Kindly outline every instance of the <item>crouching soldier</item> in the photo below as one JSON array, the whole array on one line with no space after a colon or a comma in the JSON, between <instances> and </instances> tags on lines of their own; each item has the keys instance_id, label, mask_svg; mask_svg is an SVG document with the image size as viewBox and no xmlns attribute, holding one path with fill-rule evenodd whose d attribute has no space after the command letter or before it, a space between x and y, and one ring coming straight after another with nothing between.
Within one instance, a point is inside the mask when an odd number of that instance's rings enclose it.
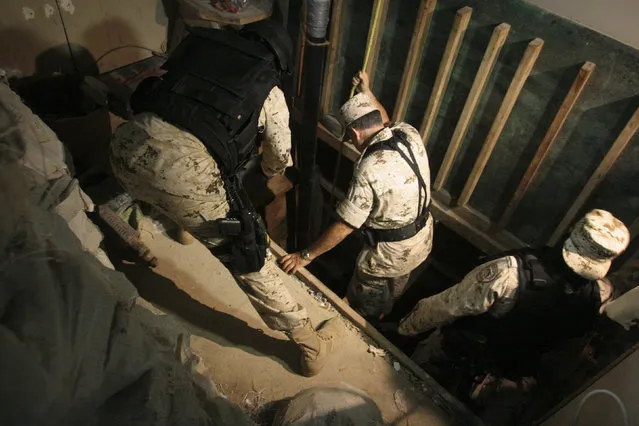
<instances>
[{"instance_id":1,"label":"crouching soldier","mask_svg":"<svg viewBox=\"0 0 639 426\"><path fill-rule=\"evenodd\" d=\"M456 368L477 375L489 372L514 380L535 375L539 367L541 356L571 338L581 336L591 328L597 315L612 298L613 288L606 276L612 261L627 248L630 238L629 232L624 224L607 211L592 210L576 224L562 247L537 250L525 249L503 254L475 268L458 284L436 295L419 301L411 313L402 320L398 332L409 336L435 330L416 350L412 357L440 382L446 383Z\"/></svg>"}]
</instances>

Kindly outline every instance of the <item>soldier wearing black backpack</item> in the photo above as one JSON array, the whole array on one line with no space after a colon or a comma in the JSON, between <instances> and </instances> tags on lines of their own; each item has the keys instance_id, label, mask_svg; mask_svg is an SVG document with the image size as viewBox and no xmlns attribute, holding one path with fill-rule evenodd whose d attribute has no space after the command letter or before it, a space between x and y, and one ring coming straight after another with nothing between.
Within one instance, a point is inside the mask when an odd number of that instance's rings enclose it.
<instances>
[{"instance_id":1,"label":"soldier wearing black backpack","mask_svg":"<svg viewBox=\"0 0 639 426\"><path fill-rule=\"evenodd\" d=\"M228 267L264 321L270 328L283 331L302 351L302 373L309 376L317 374L326 362L338 322L334 317L317 330L311 325L307 312L291 295L279 277L268 249L268 236L254 203L267 204L270 193L265 183L272 176L284 174L292 164L288 109L282 92L278 86L282 75L290 71L292 45L284 27L273 21L263 21L246 26L240 32L199 28L193 28L164 64L165 75L144 80L132 95L131 108L137 115L116 130L111 145L111 164L117 178L131 196L154 206L199 240ZM243 174L254 159L260 160L261 177L246 184ZM262 149L261 160L257 155L260 144Z\"/></svg>"}]
</instances>

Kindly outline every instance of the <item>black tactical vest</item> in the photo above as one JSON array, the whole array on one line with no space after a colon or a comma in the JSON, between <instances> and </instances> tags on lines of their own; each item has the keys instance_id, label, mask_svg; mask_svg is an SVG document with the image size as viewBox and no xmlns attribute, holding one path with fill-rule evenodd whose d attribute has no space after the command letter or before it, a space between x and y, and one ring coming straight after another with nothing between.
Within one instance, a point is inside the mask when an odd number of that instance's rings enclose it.
<instances>
[{"instance_id":1,"label":"black tactical vest","mask_svg":"<svg viewBox=\"0 0 639 426\"><path fill-rule=\"evenodd\" d=\"M167 72L161 78L142 83L131 99L131 107L135 113L153 112L166 121L188 131L201 141L215 160L221 172L231 212L230 217L216 220L221 236L228 237L230 242L216 251L221 260L226 257L225 265L236 275L259 271L264 265L268 243L268 238L264 225L243 188L242 181L238 173L244 164L257 152L256 141L260 111L270 91L278 84L281 72L275 55L265 44L250 40L232 32L209 29L194 28L175 50L163 67Z\"/></svg>"},{"instance_id":2,"label":"black tactical vest","mask_svg":"<svg viewBox=\"0 0 639 426\"><path fill-rule=\"evenodd\" d=\"M172 54L163 67L167 72L156 84L141 93L136 92L130 102L134 112L153 112L168 122L185 129L202 141L215 160L224 176L231 176L254 152L260 111L269 93L279 82L280 73L275 56L265 45L247 39L234 32L199 28L193 28Z\"/></svg>"},{"instance_id":3,"label":"black tactical vest","mask_svg":"<svg viewBox=\"0 0 639 426\"><path fill-rule=\"evenodd\" d=\"M462 318L444 328L446 352L454 351L476 360L481 358L505 374L520 375L532 374L536 371L541 355L570 338L582 336L592 327L601 305L598 285L592 280L576 287L568 282L556 271L543 264L529 249L513 255L517 258L519 269L519 286L516 302L509 312L498 318L488 313L477 316Z\"/></svg>"}]
</instances>

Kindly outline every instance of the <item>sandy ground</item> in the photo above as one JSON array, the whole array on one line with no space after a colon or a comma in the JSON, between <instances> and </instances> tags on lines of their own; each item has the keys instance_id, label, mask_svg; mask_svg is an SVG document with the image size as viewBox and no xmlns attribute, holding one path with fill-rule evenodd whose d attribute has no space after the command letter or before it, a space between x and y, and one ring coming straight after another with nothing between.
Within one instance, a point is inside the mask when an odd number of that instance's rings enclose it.
<instances>
[{"instance_id":1,"label":"sandy ground","mask_svg":"<svg viewBox=\"0 0 639 426\"><path fill-rule=\"evenodd\" d=\"M116 267L127 275L136 286L143 297L167 311L174 313L192 332L191 343L194 350L202 359L208 375L229 398L253 414L263 411L274 402L291 397L301 390L315 386L336 386L353 387L364 391L377 403L387 423L399 425L454 425L447 415L422 393L424 385L402 368L397 372L390 356L374 356L368 352L369 344L366 337L345 320L342 334L335 351L324 371L314 378L306 378L295 374L299 361L299 353L283 334L267 329L228 271L198 242L185 247L170 239L149 222L144 222L141 234L143 240L160 260L158 266L152 270L138 261L116 261ZM292 293L308 310L314 324L338 314L331 306L319 300L298 280L282 273L283 280Z\"/></svg>"}]
</instances>

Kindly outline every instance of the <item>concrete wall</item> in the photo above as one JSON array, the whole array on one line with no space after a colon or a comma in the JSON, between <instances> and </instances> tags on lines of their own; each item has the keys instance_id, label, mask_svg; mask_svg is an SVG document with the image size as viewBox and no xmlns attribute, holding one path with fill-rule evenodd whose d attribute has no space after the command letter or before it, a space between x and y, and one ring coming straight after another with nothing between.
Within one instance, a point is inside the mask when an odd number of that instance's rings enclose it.
<instances>
[{"instance_id":1,"label":"concrete wall","mask_svg":"<svg viewBox=\"0 0 639 426\"><path fill-rule=\"evenodd\" d=\"M618 395L625 405L628 412L630 425L639 424L639 405L637 401L637 383L639 383L639 351L635 350L632 354L614 368L606 375L597 381L583 393L577 397L543 424L541 426L562 426L571 425L579 403L588 392L594 389L607 389ZM594 395L586 403L580 414L578 426L624 425L620 410L611 397L606 395Z\"/></svg>"},{"instance_id":2,"label":"concrete wall","mask_svg":"<svg viewBox=\"0 0 639 426\"><path fill-rule=\"evenodd\" d=\"M10 0L3 0L0 18L0 67L20 70L24 75L45 74L55 71L72 71L76 68L83 72L96 71L94 61L110 49L120 46L132 44L144 46L157 51L161 50L166 38L168 23L163 0L58 0ZM100 70L105 71L148 56L149 52L139 49L123 49L109 55L100 62ZM69 40L73 48L75 64L71 61L63 27L67 30Z\"/></svg>"},{"instance_id":3,"label":"concrete wall","mask_svg":"<svg viewBox=\"0 0 639 426\"><path fill-rule=\"evenodd\" d=\"M636 48L639 48L639 33L636 29L639 16L639 2L635 0L526 0L530 3L539 6L564 18L570 19Z\"/></svg>"}]
</instances>

